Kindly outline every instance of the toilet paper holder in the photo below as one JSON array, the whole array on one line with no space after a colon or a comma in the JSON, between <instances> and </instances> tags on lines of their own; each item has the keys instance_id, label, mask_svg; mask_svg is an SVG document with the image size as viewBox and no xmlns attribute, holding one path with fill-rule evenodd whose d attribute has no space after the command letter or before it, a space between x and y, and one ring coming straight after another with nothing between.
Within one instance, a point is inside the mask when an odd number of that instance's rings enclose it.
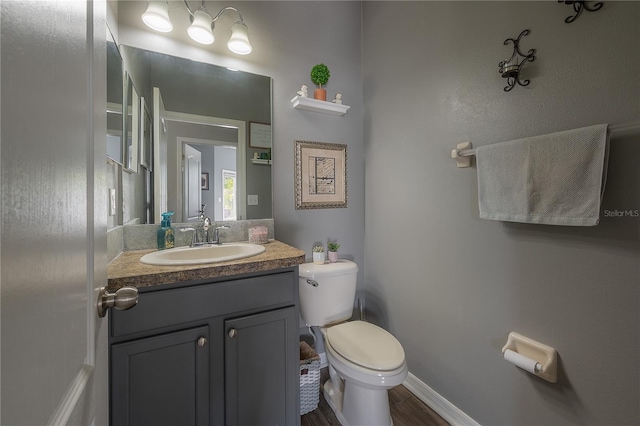
<instances>
[{"instance_id":1,"label":"toilet paper holder","mask_svg":"<svg viewBox=\"0 0 640 426\"><path fill-rule=\"evenodd\" d=\"M515 332L510 332L506 343L502 349L503 356L509 361L535 375L549 382L553 383L557 383L557 352L555 348L548 346ZM536 364L534 368L529 369L528 366L539 362L539 365ZM506 350L509 350L519 355L508 354ZM528 365L522 365L519 361L521 360Z\"/></svg>"}]
</instances>

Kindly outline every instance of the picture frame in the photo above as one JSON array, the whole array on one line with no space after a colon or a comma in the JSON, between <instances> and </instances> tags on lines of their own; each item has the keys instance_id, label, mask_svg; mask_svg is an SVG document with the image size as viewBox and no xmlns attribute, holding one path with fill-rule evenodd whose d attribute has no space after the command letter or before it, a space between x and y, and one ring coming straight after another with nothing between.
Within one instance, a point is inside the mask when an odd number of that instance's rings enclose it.
<instances>
[{"instance_id":1,"label":"picture frame","mask_svg":"<svg viewBox=\"0 0 640 426\"><path fill-rule=\"evenodd\" d=\"M208 172L205 172L201 173L201 190L208 190L210 189L209 180L209 174Z\"/></svg>"},{"instance_id":2,"label":"picture frame","mask_svg":"<svg viewBox=\"0 0 640 426\"><path fill-rule=\"evenodd\" d=\"M347 191L347 145L330 143L295 140L295 173L296 209L346 208L348 204Z\"/></svg>"},{"instance_id":3,"label":"picture frame","mask_svg":"<svg viewBox=\"0 0 640 426\"><path fill-rule=\"evenodd\" d=\"M140 97L140 134L139 139L140 151L139 155L140 165L147 169L148 171L152 171L152 149L153 145L152 134L152 121L144 97Z\"/></svg>"},{"instance_id":4,"label":"picture frame","mask_svg":"<svg viewBox=\"0 0 640 426\"><path fill-rule=\"evenodd\" d=\"M139 134L140 116L140 98L136 89L132 81L131 76L127 74L126 79L126 86L125 105L126 111L124 111L124 128L123 132L124 140L124 149L125 159L124 170L130 173L138 173Z\"/></svg>"},{"instance_id":5,"label":"picture frame","mask_svg":"<svg viewBox=\"0 0 640 426\"><path fill-rule=\"evenodd\" d=\"M271 125L269 124L254 122L249 122L249 147L255 148L270 149L272 146L272 138Z\"/></svg>"}]
</instances>

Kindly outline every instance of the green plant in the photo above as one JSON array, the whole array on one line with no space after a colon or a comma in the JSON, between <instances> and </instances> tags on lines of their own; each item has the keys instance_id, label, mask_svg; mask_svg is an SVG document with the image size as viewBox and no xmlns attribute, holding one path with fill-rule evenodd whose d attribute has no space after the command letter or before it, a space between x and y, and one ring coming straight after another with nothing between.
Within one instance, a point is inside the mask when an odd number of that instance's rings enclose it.
<instances>
[{"instance_id":1,"label":"green plant","mask_svg":"<svg viewBox=\"0 0 640 426\"><path fill-rule=\"evenodd\" d=\"M313 247L313 252L316 253L323 253L324 251L324 247L321 245L317 245Z\"/></svg>"},{"instance_id":2,"label":"green plant","mask_svg":"<svg viewBox=\"0 0 640 426\"><path fill-rule=\"evenodd\" d=\"M322 85L325 85L330 77L330 72L327 66L321 63L314 66L312 69L310 74L312 82L322 88Z\"/></svg>"},{"instance_id":3,"label":"green plant","mask_svg":"<svg viewBox=\"0 0 640 426\"><path fill-rule=\"evenodd\" d=\"M337 252L341 245L336 242L333 242L329 241L327 244L327 248L329 252Z\"/></svg>"}]
</instances>

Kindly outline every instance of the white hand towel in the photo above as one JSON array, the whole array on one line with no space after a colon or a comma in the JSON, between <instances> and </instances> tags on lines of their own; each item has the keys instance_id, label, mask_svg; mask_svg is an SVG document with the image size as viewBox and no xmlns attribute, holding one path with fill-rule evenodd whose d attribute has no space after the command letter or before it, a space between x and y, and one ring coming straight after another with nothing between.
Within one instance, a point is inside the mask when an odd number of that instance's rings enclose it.
<instances>
[{"instance_id":1,"label":"white hand towel","mask_svg":"<svg viewBox=\"0 0 640 426\"><path fill-rule=\"evenodd\" d=\"M588 127L479 147L476 151L480 217L484 219L541 224L579 226L595 226L599 220L600 204L605 185L608 148L607 123Z\"/></svg>"}]
</instances>

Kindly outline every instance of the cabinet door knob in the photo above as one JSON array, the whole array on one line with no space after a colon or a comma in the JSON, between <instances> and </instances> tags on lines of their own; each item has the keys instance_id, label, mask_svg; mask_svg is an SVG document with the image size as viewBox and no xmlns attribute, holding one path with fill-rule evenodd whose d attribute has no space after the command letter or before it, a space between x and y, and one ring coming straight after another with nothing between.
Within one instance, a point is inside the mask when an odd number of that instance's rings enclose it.
<instances>
[{"instance_id":1,"label":"cabinet door knob","mask_svg":"<svg viewBox=\"0 0 640 426\"><path fill-rule=\"evenodd\" d=\"M236 337L238 333L238 332L235 328L231 328L228 333L229 337L232 338Z\"/></svg>"},{"instance_id":2,"label":"cabinet door knob","mask_svg":"<svg viewBox=\"0 0 640 426\"><path fill-rule=\"evenodd\" d=\"M199 347L204 347L207 343L207 339L204 337L200 337L197 342L197 343Z\"/></svg>"}]
</instances>

